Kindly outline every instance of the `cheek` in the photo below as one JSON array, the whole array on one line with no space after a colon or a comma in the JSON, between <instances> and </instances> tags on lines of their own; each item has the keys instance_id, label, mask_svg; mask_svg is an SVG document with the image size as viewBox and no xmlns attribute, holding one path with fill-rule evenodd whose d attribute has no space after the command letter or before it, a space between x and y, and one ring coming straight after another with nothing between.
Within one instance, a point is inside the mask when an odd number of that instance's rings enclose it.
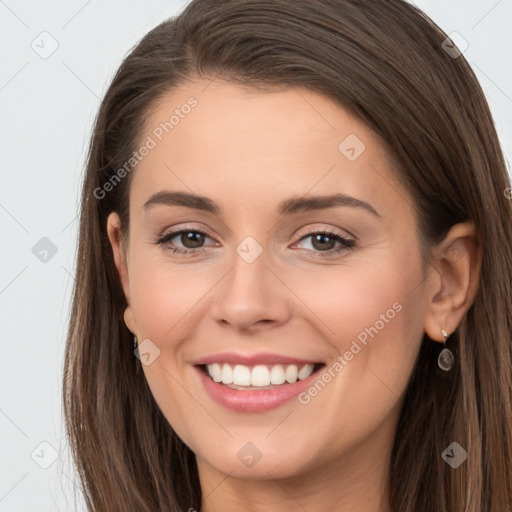
<instances>
[{"instance_id":1,"label":"cheek","mask_svg":"<svg viewBox=\"0 0 512 512\"><path fill-rule=\"evenodd\" d=\"M416 285L421 282L421 268L412 264L404 265L400 258L388 260L387 265L352 268L333 267L332 271L324 269L322 274L298 277L286 276L297 296L308 306L310 319L318 332L313 334L329 343L333 361L342 359L343 373L351 375L351 380L370 383L375 380L372 371L388 380L394 389L400 390L407 384L408 370L412 370L423 332L423 318L421 288Z\"/></svg>"},{"instance_id":2,"label":"cheek","mask_svg":"<svg viewBox=\"0 0 512 512\"><path fill-rule=\"evenodd\" d=\"M356 337L370 327L377 323L377 327L380 332L392 321L400 316L399 312L408 292L408 282L412 282L412 277L395 271L389 267L362 268L334 267L296 277L292 273L285 278L295 293L310 309L317 317L317 322L325 332L326 337L332 340L340 340L342 346L344 340ZM389 275L395 276L393 280L388 279Z\"/></svg>"},{"instance_id":3,"label":"cheek","mask_svg":"<svg viewBox=\"0 0 512 512\"><path fill-rule=\"evenodd\" d=\"M332 357L322 375L300 399L305 411L323 411L326 429L318 438L331 439L329 446L331 450L345 450L348 441L355 443L373 429L398 406L399 399L407 387L422 337L422 301L419 289L415 290L411 283L418 282L418 271L410 266L407 272L399 272L395 269L366 269L362 272L351 269L339 273L332 272L329 279L294 280L294 291L318 317L309 316L315 325L317 338L323 342L328 342ZM331 431L329 425L338 424L336 432ZM318 451L325 448L322 442L318 441ZM395 276L391 282L387 276ZM328 449L324 455L329 456Z\"/></svg>"},{"instance_id":4,"label":"cheek","mask_svg":"<svg viewBox=\"0 0 512 512\"><path fill-rule=\"evenodd\" d=\"M185 444L195 447L194 440L199 434L190 428L189 418L198 414L197 404L192 397L183 376L184 362L181 351L187 336L199 322L202 311L202 301L218 280L211 271L205 270L201 272L192 269L193 265L172 265L161 257L159 261L141 258L132 260L131 291L133 299L131 303L138 332L143 340L149 339L155 345L150 345L157 355L150 364L143 364L142 368L153 397L158 406Z\"/></svg>"},{"instance_id":5,"label":"cheek","mask_svg":"<svg viewBox=\"0 0 512 512\"><path fill-rule=\"evenodd\" d=\"M191 320L201 308L201 303L212 291L222 274L220 269L214 266L203 266L199 269L193 265L171 263L163 257L148 257L145 261L143 255L132 262L130 281L130 287L132 299L131 303L139 332L146 338L159 340L159 343L176 338L175 333L179 332L184 324L189 324Z\"/></svg>"}]
</instances>

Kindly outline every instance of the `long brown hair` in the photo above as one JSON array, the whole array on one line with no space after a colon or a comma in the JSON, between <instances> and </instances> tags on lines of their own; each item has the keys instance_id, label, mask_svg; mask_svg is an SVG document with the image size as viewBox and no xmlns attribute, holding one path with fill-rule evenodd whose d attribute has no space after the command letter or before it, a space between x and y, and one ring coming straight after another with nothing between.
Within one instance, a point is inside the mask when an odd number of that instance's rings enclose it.
<instances>
[{"instance_id":1,"label":"long brown hair","mask_svg":"<svg viewBox=\"0 0 512 512\"><path fill-rule=\"evenodd\" d=\"M324 0L304 1L274 0L193 0L178 16L164 22L149 32L124 60L105 95L95 121L82 193L76 277L64 365L63 402L67 433L89 511L147 512L201 510L201 492L194 453L178 438L156 404L132 348L132 336L122 320L126 304L106 231L106 218L111 211L120 213L122 233L128 233L128 194L133 170L102 197L97 192L124 166L140 143L142 125L162 96L191 77L219 77L250 87L303 86L328 96L353 113L381 136L396 163L397 173L413 201L425 250L441 240L453 224L472 219L484 248L478 294L448 344L456 356L457 367L446 374L435 367L440 346L425 335L406 394L392 452L390 492L392 512L504 512L512 502L512 207L505 193L510 184L503 155L484 94L464 56L446 52L442 44L447 35L417 8L401 0ZM468 452L468 460L454 470L440 455L454 441Z\"/></svg>"}]
</instances>

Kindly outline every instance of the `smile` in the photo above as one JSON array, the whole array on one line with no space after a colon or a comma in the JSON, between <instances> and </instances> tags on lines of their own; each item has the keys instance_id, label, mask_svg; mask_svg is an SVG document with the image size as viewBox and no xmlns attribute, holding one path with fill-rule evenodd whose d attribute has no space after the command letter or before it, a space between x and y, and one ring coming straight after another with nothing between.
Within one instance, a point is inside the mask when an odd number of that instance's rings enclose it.
<instances>
[{"instance_id":1,"label":"smile","mask_svg":"<svg viewBox=\"0 0 512 512\"><path fill-rule=\"evenodd\" d=\"M290 364L283 363L266 365L265 364L247 365L217 362L208 364L194 365L195 369L203 387L211 399L219 405L237 412L252 413L267 411L281 406L295 398L309 387L318 376L318 372L327 365L320 363L299 365L294 363Z\"/></svg>"},{"instance_id":2,"label":"smile","mask_svg":"<svg viewBox=\"0 0 512 512\"><path fill-rule=\"evenodd\" d=\"M239 364L233 365L226 363L214 363L205 366L209 377L215 382L224 384L233 389L270 389L275 386L291 384L309 377L315 370L317 365L311 364L307 364L300 366L293 364L258 365L250 366Z\"/></svg>"}]
</instances>

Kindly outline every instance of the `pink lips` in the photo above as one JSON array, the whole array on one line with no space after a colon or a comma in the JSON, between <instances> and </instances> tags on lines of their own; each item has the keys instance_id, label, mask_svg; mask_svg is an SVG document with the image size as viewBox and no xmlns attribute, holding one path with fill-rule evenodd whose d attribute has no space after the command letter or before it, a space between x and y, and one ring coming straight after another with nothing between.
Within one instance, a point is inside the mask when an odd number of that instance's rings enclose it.
<instances>
[{"instance_id":1,"label":"pink lips","mask_svg":"<svg viewBox=\"0 0 512 512\"><path fill-rule=\"evenodd\" d=\"M221 383L214 382L204 371L203 365L226 362L233 365L240 364L251 366L258 364L297 364L298 366L306 364L315 364L315 361L310 361L273 354L258 354L251 356L242 356L238 354L218 354L201 359L195 362L195 369L205 389L212 399L220 405L238 412L262 412L276 408L291 400L310 387L314 380L318 379L318 371L313 372L308 378L289 384L277 385L270 389L259 389L243 390L233 389Z\"/></svg>"},{"instance_id":2,"label":"pink lips","mask_svg":"<svg viewBox=\"0 0 512 512\"><path fill-rule=\"evenodd\" d=\"M260 364L266 365L283 364L296 364L300 366L307 364L315 364L319 362L314 360L305 360L283 355L271 353L241 354L232 352L227 352L223 353L219 353L205 357L193 362L194 365L204 365L216 363L227 363L232 365L241 364L247 366L254 366Z\"/></svg>"}]
</instances>

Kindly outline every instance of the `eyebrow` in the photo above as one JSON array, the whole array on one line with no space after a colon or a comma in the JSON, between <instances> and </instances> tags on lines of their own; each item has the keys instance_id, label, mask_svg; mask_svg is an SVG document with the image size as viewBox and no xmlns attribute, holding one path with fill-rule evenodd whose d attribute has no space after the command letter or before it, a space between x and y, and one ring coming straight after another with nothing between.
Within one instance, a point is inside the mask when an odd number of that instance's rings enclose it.
<instances>
[{"instance_id":1,"label":"eyebrow","mask_svg":"<svg viewBox=\"0 0 512 512\"><path fill-rule=\"evenodd\" d=\"M382 217L371 205L364 201L345 194L337 193L332 195L328 195L308 197L293 197L280 203L277 210L279 215L288 215L300 212L325 209L337 206L351 207L364 209L373 215L378 217ZM219 205L212 200L206 197L183 192L172 192L163 190L154 194L143 204L143 208L147 210L156 205L177 206L182 206L212 213L217 215L221 215L221 209Z\"/></svg>"}]
</instances>

